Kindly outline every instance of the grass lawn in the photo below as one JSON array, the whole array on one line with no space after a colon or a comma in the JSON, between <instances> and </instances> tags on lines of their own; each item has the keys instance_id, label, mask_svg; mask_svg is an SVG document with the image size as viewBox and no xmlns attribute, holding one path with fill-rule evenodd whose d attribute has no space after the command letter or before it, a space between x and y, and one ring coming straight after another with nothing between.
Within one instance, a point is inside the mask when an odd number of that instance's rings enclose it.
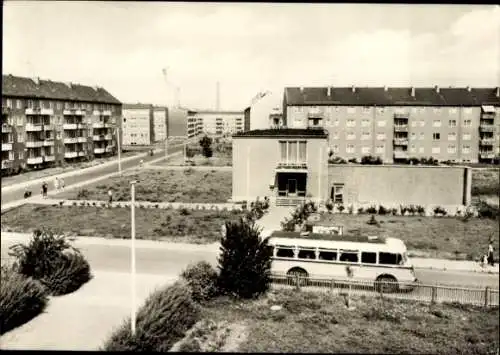
<instances>
[{"instance_id":1,"label":"grass lawn","mask_svg":"<svg viewBox=\"0 0 500 355\"><path fill-rule=\"evenodd\" d=\"M146 170L139 172L125 172L123 176L115 176L103 182L99 182L76 190L64 192L56 195L55 199L70 199L107 200L109 188L114 192L113 197L115 201L130 201L130 180L137 180L136 189L136 201L163 202L210 203L225 203L232 195L232 171L196 171L191 169L185 170Z\"/></svg>"},{"instance_id":2,"label":"grass lawn","mask_svg":"<svg viewBox=\"0 0 500 355\"><path fill-rule=\"evenodd\" d=\"M297 292L293 290L275 290L258 300L246 301L237 301L226 298L215 299L203 308L204 319L211 319L217 322L243 323L247 325L245 340L239 345L238 352L315 353L385 353L486 354L494 354L498 348L499 316L498 308L486 310L469 306L443 305L439 304L432 306L414 302L393 300L359 296L351 296L351 304L356 309L347 310L343 298L326 294ZM277 311L270 311L272 304L284 307Z\"/></svg>"},{"instance_id":3,"label":"grass lawn","mask_svg":"<svg viewBox=\"0 0 500 355\"><path fill-rule=\"evenodd\" d=\"M500 196L500 169L489 169L487 170L473 170L472 175L472 196L487 195L493 195Z\"/></svg>"},{"instance_id":4,"label":"grass lawn","mask_svg":"<svg viewBox=\"0 0 500 355\"><path fill-rule=\"evenodd\" d=\"M45 226L69 235L124 238L130 238L130 208L109 208L69 206L58 207L52 206L27 204L3 213L1 221L2 230L16 232L31 232L36 228ZM243 213L239 211L193 211L150 209L136 208L136 234L138 239L165 240L198 243L212 243L220 240L221 225L227 220L237 220Z\"/></svg>"},{"instance_id":5,"label":"grass lawn","mask_svg":"<svg viewBox=\"0 0 500 355\"><path fill-rule=\"evenodd\" d=\"M103 163L108 162L112 160L117 160L117 155L112 157L104 158L99 158L88 162L84 162L69 164L65 166L61 167L56 167L33 171L29 171L16 175L6 177L2 177L1 186L3 187L20 183L26 182L32 180L55 175L60 174L78 169L88 168L89 167L99 165ZM121 158L124 158L137 155L142 152L136 151L131 151L129 152L125 152L121 154Z\"/></svg>"},{"instance_id":6,"label":"grass lawn","mask_svg":"<svg viewBox=\"0 0 500 355\"><path fill-rule=\"evenodd\" d=\"M358 231L362 234L400 238L405 241L408 249L416 252L414 256L432 257L436 258L476 260L487 251L489 238L493 236L495 241L494 248L498 251L500 227L497 220L473 218L464 223L460 218L448 217L421 217L376 215L379 226L367 225L371 215L326 214L322 216L322 221L336 225L344 226L344 234L350 234Z\"/></svg>"}]
</instances>

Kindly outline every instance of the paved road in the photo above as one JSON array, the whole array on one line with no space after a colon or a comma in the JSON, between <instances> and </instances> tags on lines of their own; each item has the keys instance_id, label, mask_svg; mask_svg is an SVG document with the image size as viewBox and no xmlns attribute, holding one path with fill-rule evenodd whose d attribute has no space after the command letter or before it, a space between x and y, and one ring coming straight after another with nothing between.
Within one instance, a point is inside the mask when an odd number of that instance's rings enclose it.
<instances>
[{"instance_id":1,"label":"paved road","mask_svg":"<svg viewBox=\"0 0 500 355\"><path fill-rule=\"evenodd\" d=\"M87 170L81 170L81 174L65 177L64 179L66 187L74 184L79 183L112 173L117 172L118 168L118 162L105 166L86 171ZM4 204L16 201L23 198L24 188L19 188L6 191L2 191L1 202ZM149 156L145 157L143 156L139 156L127 161L122 162L122 169L128 169L139 165L140 160L142 159L146 162L156 159L164 155L164 151L154 153L153 157ZM39 194L41 187L37 182L29 187L33 194ZM184 148L178 145L169 147L168 152L170 154L180 151ZM53 185L49 183L49 189L53 189ZM48 181L52 181L53 178L47 178Z\"/></svg>"},{"instance_id":2,"label":"paved road","mask_svg":"<svg viewBox=\"0 0 500 355\"><path fill-rule=\"evenodd\" d=\"M164 275L170 277L177 275L190 263L205 260L215 265L219 252L217 247L209 246L189 245L170 243L168 248L140 247L136 248L137 268L138 273L154 275ZM108 245L81 243L75 243L88 259L93 269L109 272L130 272L130 248L126 245ZM447 285L481 287L489 286L496 289L500 288L498 274L475 273L471 272L437 270L417 269L416 274L422 284L433 284L437 283ZM14 243L10 240L2 240L1 256L5 259L8 255L8 246Z\"/></svg>"}]
</instances>

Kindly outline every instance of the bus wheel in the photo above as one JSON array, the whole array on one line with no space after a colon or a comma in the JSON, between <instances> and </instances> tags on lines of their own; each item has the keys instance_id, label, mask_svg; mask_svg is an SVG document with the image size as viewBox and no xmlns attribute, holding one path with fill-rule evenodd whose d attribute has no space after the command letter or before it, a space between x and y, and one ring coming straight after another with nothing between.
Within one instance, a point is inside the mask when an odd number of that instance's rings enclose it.
<instances>
[{"instance_id":1,"label":"bus wheel","mask_svg":"<svg viewBox=\"0 0 500 355\"><path fill-rule=\"evenodd\" d=\"M396 279L392 276L388 275L382 275L384 276L379 276L376 281L376 291L382 293L393 293L398 291L399 289L398 283Z\"/></svg>"},{"instance_id":2,"label":"bus wheel","mask_svg":"<svg viewBox=\"0 0 500 355\"><path fill-rule=\"evenodd\" d=\"M300 268L293 268L287 272L287 280L289 285L298 286L300 287L307 286L308 282L308 275L306 271ZM297 285L297 276L299 280Z\"/></svg>"}]
</instances>

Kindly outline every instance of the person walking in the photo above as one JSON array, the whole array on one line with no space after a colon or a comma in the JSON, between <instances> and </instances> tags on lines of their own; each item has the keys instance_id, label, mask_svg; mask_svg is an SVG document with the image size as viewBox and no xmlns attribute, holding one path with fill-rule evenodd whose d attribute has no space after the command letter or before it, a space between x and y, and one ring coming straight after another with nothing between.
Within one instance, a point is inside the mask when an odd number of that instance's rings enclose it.
<instances>
[{"instance_id":1,"label":"person walking","mask_svg":"<svg viewBox=\"0 0 500 355\"><path fill-rule=\"evenodd\" d=\"M47 182L44 181L42 185L42 196L43 198L47 198L48 186Z\"/></svg>"},{"instance_id":2,"label":"person walking","mask_svg":"<svg viewBox=\"0 0 500 355\"><path fill-rule=\"evenodd\" d=\"M488 264L492 266L494 266L494 251L493 246L491 240L488 247Z\"/></svg>"},{"instance_id":3,"label":"person walking","mask_svg":"<svg viewBox=\"0 0 500 355\"><path fill-rule=\"evenodd\" d=\"M112 203L113 199L113 194L111 189L109 189L108 192L108 202L111 203Z\"/></svg>"}]
</instances>

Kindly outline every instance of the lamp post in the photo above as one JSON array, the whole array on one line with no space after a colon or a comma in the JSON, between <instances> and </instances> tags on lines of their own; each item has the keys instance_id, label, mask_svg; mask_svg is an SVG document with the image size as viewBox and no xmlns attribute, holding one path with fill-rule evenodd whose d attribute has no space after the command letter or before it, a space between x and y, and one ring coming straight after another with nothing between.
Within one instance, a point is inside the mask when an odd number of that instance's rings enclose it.
<instances>
[{"instance_id":1,"label":"lamp post","mask_svg":"<svg viewBox=\"0 0 500 355\"><path fill-rule=\"evenodd\" d=\"M119 127L117 127L116 130L117 141L118 159L118 170L120 175L122 174L121 163L121 147L120 136Z\"/></svg>"},{"instance_id":2,"label":"lamp post","mask_svg":"<svg viewBox=\"0 0 500 355\"><path fill-rule=\"evenodd\" d=\"M134 337L136 330L136 268L135 242L135 185L137 181L130 181L131 187L131 304L131 332Z\"/></svg>"}]
</instances>

